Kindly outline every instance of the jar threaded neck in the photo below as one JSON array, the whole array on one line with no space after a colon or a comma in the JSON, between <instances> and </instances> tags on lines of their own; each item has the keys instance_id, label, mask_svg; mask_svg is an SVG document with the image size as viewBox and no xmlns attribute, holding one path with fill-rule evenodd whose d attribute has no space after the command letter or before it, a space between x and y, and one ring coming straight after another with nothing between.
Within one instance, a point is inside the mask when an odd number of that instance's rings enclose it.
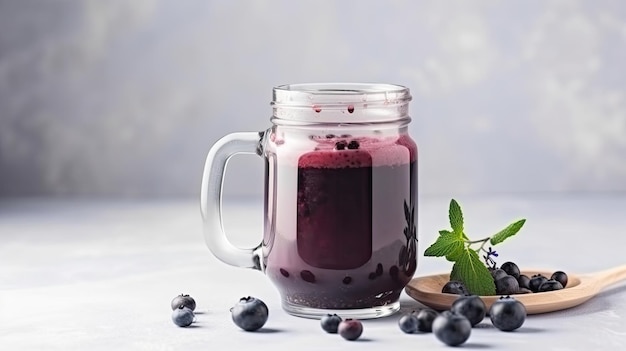
<instances>
[{"instance_id":1,"label":"jar threaded neck","mask_svg":"<svg viewBox=\"0 0 626 351\"><path fill-rule=\"evenodd\" d=\"M411 100L411 96L408 88L399 85L367 83L307 83L277 86L273 90L273 100L271 104L273 108L272 122L276 124L306 124L329 123L344 123L353 124L391 122L409 119L408 110L408 105Z\"/></svg>"}]
</instances>

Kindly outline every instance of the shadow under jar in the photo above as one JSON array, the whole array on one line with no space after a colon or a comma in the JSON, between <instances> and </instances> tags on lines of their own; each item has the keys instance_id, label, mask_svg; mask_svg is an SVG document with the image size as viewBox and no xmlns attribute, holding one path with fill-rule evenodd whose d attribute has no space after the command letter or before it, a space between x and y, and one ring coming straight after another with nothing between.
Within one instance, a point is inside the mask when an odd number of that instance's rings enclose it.
<instances>
[{"instance_id":1,"label":"shadow under jar","mask_svg":"<svg viewBox=\"0 0 626 351\"><path fill-rule=\"evenodd\" d=\"M254 150L265 159L265 216L263 241L259 248L239 251L241 262L232 262L230 253L223 255L213 241L213 227L206 223L212 216L205 216L205 236L213 254L228 263L244 266L246 256L249 266L263 270L280 292L283 308L290 314L305 317L318 318L329 313L336 313L346 318L372 318L390 315L398 310L400 293L416 271L417 233L417 146L408 133L408 104L411 98L408 89L401 86L382 84L329 83L325 84L293 84L274 88L272 127L257 136Z\"/></svg>"}]
</instances>

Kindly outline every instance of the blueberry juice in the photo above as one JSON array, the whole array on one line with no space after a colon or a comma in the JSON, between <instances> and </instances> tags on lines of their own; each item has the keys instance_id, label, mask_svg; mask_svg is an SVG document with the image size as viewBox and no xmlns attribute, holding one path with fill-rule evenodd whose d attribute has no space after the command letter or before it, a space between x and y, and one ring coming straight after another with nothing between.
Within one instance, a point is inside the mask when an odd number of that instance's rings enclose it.
<instances>
[{"instance_id":1,"label":"blueberry juice","mask_svg":"<svg viewBox=\"0 0 626 351\"><path fill-rule=\"evenodd\" d=\"M391 314L399 309L399 295L416 270L417 234L417 146L407 133L406 123L383 123L372 129L344 128L340 131L321 128L293 128L286 126L275 126L267 131L265 153L266 158L265 219L262 262L265 272L280 292L284 308L291 314L312 317L323 315L332 310L344 316L375 317Z\"/></svg>"}]
</instances>

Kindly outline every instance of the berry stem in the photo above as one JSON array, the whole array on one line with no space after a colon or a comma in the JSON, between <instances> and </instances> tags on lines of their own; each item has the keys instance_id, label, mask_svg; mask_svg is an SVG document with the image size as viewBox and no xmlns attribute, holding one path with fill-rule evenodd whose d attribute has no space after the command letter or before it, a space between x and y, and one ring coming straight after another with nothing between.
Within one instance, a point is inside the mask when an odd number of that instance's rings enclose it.
<instances>
[{"instance_id":1,"label":"berry stem","mask_svg":"<svg viewBox=\"0 0 626 351\"><path fill-rule=\"evenodd\" d=\"M483 239L477 240L465 240L465 242L468 246L468 248L472 246L471 245L480 243L481 244L479 248L475 250L477 253L481 251L487 252L484 248L484 247L486 244L491 238L492 237L488 237Z\"/></svg>"},{"instance_id":2,"label":"berry stem","mask_svg":"<svg viewBox=\"0 0 626 351\"><path fill-rule=\"evenodd\" d=\"M465 240L465 244L466 243L468 248L469 248L474 244L479 244L480 242L480 246L475 250L478 253L483 252L487 254L488 255L484 256L486 262L485 262L487 266L491 266L496 267L496 263L495 262L491 257L491 251L490 253L491 248L489 248L489 251L484 248L491 238L492 237L488 237L478 240Z\"/></svg>"},{"instance_id":3,"label":"berry stem","mask_svg":"<svg viewBox=\"0 0 626 351\"><path fill-rule=\"evenodd\" d=\"M482 243L481 248L485 245L485 243L491 239L491 237L488 237L483 239L477 240L465 240L465 242L469 245L480 243Z\"/></svg>"}]
</instances>

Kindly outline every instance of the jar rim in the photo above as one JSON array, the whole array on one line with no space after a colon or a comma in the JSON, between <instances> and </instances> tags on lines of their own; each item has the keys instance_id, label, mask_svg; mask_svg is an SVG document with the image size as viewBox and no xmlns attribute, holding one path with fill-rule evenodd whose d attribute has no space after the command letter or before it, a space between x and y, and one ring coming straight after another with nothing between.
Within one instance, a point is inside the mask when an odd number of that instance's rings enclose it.
<instances>
[{"instance_id":1,"label":"jar rim","mask_svg":"<svg viewBox=\"0 0 626 351\"><path fill-rule=\"evenodd\" d=\"M297 102L302 98L308 100L325 97L332 101L334 97L341 97L349 99L351 96L359 99L355 101L362 101L364 97L368 101L373 102L379 100L387 100L387 102L402 102L411 100L410 92L408 88L401 85L381 83L348 83L337 82L335 83L308 83L286 84L277 86L273 88L274 98L271 104L281 103L285 103L286 101Z\"/></svg>"},{"instance_id":2,"label":"jar rim","mask_svg":"<svg viewBox=\"0 0 626 351\"><path fill-rule=\"evenodd\" d=\"M305 83L287 84L276 86L274 90L291 91L297 91L315 94L352 94L373 93L396 92L408 92L408 88L401 85L382 83L362 83L340 82L334 82L332 83Z\"/></svg>"},{"instance_id":3,"label":"jar rim","mask_svg":"<svg viewBox=\"0 0 626 351\"><path fill-rule=\"evenodd\" d=\"M325 122L380 122L397 120L408 117L408 104L412 99L409 88L401 85L381 83L309 83L287 84L274 87L272 104L274 112L273 120L292 121L316 123Z\"/></svg>"}]
</instances>

